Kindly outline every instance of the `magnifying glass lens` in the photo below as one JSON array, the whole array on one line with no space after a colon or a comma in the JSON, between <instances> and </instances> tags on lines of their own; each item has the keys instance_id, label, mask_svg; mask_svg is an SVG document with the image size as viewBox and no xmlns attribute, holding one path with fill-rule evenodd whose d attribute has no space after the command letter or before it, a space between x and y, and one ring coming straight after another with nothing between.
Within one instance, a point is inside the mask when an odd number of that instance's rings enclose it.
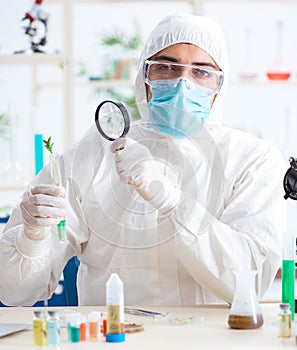
<instances>
[{"instance_id":1,"label":"magnifying glass lens","mask_svg":"<svg viewBox=\"0 0 297 350\"><path fill-rule=\"evenodd\" d=\"M125 107L120 102L116 101L110 101L108 100L101 103L97 108L95 115L95 120L97 128L101 135L108 140L112 141L121 137L125 137L129 129L130 124L130 120L129 115Z\"/></svg>"},{"instance_id":2,"label":"magnifying glass lens","mask_svg":"<svg viewBox=\"0 0 297 350\"><path fill-rule=\"evenodd\" d=\"M118 138L122 135L124 128L124 122L123 117L121 112L116 105L109 103L105 103L102 107L100 111L100 116L99 116L101 128L102 128L103 132L111 138L117 139Z\"/></svg>"}]
</instances>

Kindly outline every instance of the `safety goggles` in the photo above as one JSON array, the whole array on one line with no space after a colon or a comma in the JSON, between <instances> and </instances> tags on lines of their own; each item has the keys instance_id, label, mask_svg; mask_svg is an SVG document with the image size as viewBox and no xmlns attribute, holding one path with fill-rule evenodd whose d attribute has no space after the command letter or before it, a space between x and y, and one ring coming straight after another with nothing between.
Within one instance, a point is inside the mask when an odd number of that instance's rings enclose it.
<instances>
[{"instance_id":1,"label":"safety goggles","mask_svg":"<svg viewBox=\"0 0 297 350\"><path fill-rule=\"evenodd\" d=\"M211 70L201 67L193 65L183 64L168 62L163 62L150 60L146 60L144 64L144 82L152 87L154 85L154 81L161 81L164 83L158 86L163 89L167 89L169 85L172 86L172 82L181 77L185 77L189 79L198 85L206 88L212 91L212 93L217 93L220 89L222 85L224 78L224 72L217 70Z\"/></svg>"}]
</instances>

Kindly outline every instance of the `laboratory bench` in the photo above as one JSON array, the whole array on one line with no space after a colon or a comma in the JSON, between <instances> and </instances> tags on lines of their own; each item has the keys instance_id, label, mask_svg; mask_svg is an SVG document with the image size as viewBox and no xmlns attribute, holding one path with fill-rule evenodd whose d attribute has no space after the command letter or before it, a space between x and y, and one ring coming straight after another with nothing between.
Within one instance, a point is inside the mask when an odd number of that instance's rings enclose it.
<instances>
[{"instance_id":1,"label":"laboratory bench","mask_svg":"<svg viewBox=\"0 0 297 350\"><path fill-rule=\"evenodd\" d=\"M161 349L180 350L209 349L213 350L218 349L246 349L250 350L267 349L297 348L295 344L295 336L288 340L278 339L278 328L277 324L279 308L279 303L261 303L260 307L264 322L261 328L245 330L230 329L228 325L228 317L231 309L226 305L207 305L188 307L143 307L141 308L160 312L164 314L169 313L166 318L160 316L154 317L125 314L125 322L141 324L145 330L137 333L126 334L126 341L121 343L106 343L101 338L95 341L88 340L77 343L68 342L66 326L61 328L61 344L59 349L77 349L81 350L88 349L114 349L118 350L125 349L134 350ZM29 329L4 337L0 338L0 348L5 350L32 349L33 334L32 329L33 311L38 308L26 307L0 308L0 323L26 323L30 325ZM89 307L54 307L61 317L61 323L63 327L63 315L71 310L79 311L87 316L90 311L105 311L107 307ZM52 349L49 345L35 348Z\"/></svg>"}]
</instances>

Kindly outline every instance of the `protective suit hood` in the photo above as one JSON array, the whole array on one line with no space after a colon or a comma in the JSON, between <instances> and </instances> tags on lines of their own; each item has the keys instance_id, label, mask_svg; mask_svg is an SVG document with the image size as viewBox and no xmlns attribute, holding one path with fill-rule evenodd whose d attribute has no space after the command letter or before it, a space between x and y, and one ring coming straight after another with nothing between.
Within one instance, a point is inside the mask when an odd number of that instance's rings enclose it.
<instances>
[{"instance_id":1,"label":"protective suit hood","mask_svg":"<svg viewBox=\"0 0 297 350\"><path fill-rule=\"evenodd\" d=\"M168 47L180 43L187 43L195 45L206 51L216 62L220 68L224 73L224 82L221 89L216 98L211 110L210 116L207 123L220 123L222 119L221 113L223 96L227 87L228 79L228 50L224 34L216 22L207 17L188 14L173 14L166 17L158 23L149 36L146 41L140 57L139 69L137 74L135 83L136 91L136 101L142 120L147 122L147 100L145 86L143 76L143 70L144 62L155 54Z\"/></svg>"}]
</instances>

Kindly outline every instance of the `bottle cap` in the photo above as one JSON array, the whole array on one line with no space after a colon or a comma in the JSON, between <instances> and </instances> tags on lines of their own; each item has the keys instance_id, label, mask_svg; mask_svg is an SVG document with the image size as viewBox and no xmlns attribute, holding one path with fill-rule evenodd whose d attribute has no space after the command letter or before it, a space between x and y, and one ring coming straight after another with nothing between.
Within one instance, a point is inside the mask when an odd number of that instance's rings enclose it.
<instances>
[{"instance_id":1,"label":"bottle cap","mask_svg":"<svg viewBox=\"0 0 297 350\"><path fill-rule=\"evenodd\" d=\"M50 316L57 316L58 312L57 311L49 310L48 313Z\"/></svg>"},{"instance_id":2,"label":"bottle cap","mask_svg":"<svg viewBox=\"0 0 297 350\"><path fill-rule=\"evenodd\" d=\"M44 315L44 311L42 310L35 310L34 312L35 316L43 316Z\"/></svg>"},{"instance_id":3,"label":"bottle cap","mask_svg":"<svg viewBox=\"0 0 297 350\"><path fill-rule=\"evenodd\" d=\"M284 310L289 310L290 308L290 304L288 303L281 303L280 306L281 309Z\"/></svg>"},{"instance_id":4,"label":"bottle cap","mask_svg":"<svg viewBox=\"0 0 297 350\"><path fill-rule=\"evenodd\" d=\"M115 333L117 334L106 333L106 342L124 342L125 340L125 333Z\"/></svg>"}]
</instances>

